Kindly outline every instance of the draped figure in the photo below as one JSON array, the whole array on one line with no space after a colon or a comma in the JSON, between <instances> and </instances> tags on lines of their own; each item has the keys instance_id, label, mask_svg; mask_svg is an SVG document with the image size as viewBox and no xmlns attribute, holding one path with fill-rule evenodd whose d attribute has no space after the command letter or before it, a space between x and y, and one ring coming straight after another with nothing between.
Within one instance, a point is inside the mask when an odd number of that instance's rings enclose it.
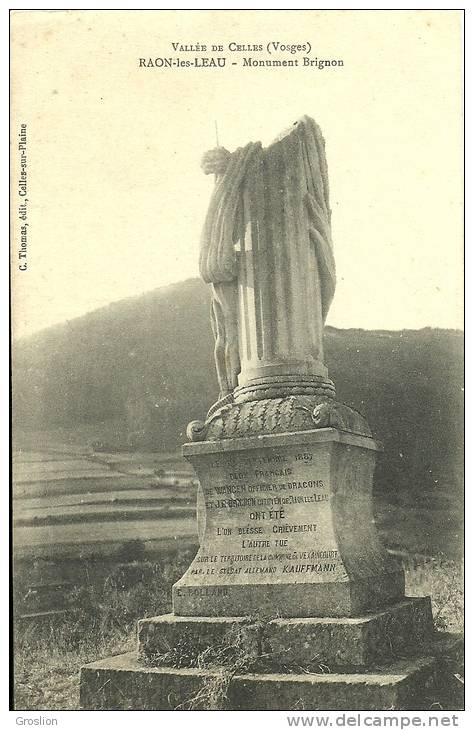
<instances>
[{"instance_id":1,"label":"draped figure","mask_svg":"<svg viewBox=\"0 0 474 730\"><path fill-rule=\"evenodd\" d=\"M220 147L203 155L202 166L206 174L215 174L216 182L202 232L199 261L201 277L212 286L211 320L215 339L215 358L221 398L232 394L278 393L278 388L302 393L328 383L323 357L322 337L324 324L335 290L335 267L331 234L331 217L325 144L320 129L311 118L303 117L265 149L260 143L250 143L232 153Z\"/></svg>"}]
</instances>

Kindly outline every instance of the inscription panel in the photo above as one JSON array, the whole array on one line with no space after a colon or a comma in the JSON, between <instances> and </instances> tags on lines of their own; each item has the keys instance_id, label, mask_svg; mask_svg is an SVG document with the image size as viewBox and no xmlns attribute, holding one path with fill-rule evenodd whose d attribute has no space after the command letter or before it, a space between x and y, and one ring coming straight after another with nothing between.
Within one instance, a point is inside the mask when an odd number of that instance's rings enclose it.
<instances>
[{"instance_id":1,"label":"inscription panel","mask_svg":"<svg viewBox=\"0 0 474 730\"><path fill-rule=\"evenodd\" d=\"M372 484L376 448L370 439L328 429L313 433L265 435L262 439L246 439L190 445L187 456L196 470L202 486L200 531L201 547L188 571L173 587L173 610L177 616L236 616L253 615L293 617L336 616L356 616L400 599L404 589L403 573L385 551L375 529L372 507Z\"/></svg>"},{"instance_id":2,"label":"inscription panel","mask_svg":"<svg viewBox=\"0 0 474 730\"><path fill-rule=\"evenodd\" d=\"M201 523L201 547L186 576L186 583L202 587L228 584L322 582L343 580L347 578L339 553L332 523L330 472L329 468L330 450L288 447L254 450L250 453L214 454L202 459L197 469L203 491Z\"/></svg>"}]
</instances>

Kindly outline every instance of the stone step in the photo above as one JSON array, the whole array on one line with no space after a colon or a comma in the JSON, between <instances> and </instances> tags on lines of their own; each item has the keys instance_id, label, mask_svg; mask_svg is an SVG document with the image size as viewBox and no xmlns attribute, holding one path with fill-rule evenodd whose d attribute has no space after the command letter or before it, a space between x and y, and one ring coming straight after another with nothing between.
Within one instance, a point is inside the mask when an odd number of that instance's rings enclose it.
<instances>
[{"instance_id":1,"label":"stone step","mask_svg":"<svg viewBox=\"0 0 474 730\"><path fill-rule=\"evenodd\" d=\"M182 656L196 657L203 652L215 652L224 647L232 647L250 657L271 655L273 662L284 667L299 666L309 667L321 665L330 669L341 667L363 667L382 662L390 662L393 658L412 655L419 644L432 636L434 632L430 598L410 598L383 610L362 617L350 618L309 618L275 619L264 622L257 622L241 617L181 617L172 614L141 620L138 625L138 638L139 656L151 660L169 655L171 659L178 653ZM160 660L161 665L168 663L165 658Z\"/></svg>"},{"instance_id":2,"label":"stone step","mask_svg":"<svg viewBox=\"0 0 474 730\"><path fill-rule=\"evenodd\" d=\"M445 691L448 682L447 657L460 650L463 642L456 636L443 634L425 648L424 655L407 660L399 660L385 667L357 673L300 674L233 674L234 669L149 667L140 664L135 653L124 654L89 664L81 669L80 700L82 709L135 710L193 710L216 709L241 710L339 710L424 710L436 703ZM449 709L463 709L459 704Z\"/></svg>"}]
</instances>

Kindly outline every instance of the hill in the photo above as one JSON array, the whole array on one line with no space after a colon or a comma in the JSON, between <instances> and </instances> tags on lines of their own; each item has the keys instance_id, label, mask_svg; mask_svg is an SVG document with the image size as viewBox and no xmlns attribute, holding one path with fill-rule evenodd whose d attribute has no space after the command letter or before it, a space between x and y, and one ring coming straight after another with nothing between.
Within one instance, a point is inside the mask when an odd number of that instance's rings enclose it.
<instances>
[{"instance_id":1,"label":"hill","mask_svg":"<svg viewBox=\"0 0 474 730\"><path fill-rule=\"evenodd\" d=\"M112 304L77 319L52 327L15 343L13 350L13 410L15 434L56 428L104 435L106 439L159 451L173 450L185 440L184 431L189 420L203 417L216 396L217 386L212 356L213 343L208 316L209 293L205 284L193 279ZM328 327L325 336L326 363L337 390L338 398L362 412L385 447L376 477L376 489L394 501L414 501L420 506L442 508L462 500L463 335L458 331L431 329L394 331L339 330Z\"/></svg>"}]
</instances>

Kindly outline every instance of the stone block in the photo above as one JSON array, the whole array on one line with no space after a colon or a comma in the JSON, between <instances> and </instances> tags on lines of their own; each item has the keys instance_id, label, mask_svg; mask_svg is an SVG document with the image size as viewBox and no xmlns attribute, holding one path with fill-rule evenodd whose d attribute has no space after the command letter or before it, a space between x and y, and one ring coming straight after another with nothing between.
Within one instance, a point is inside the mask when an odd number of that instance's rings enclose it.
<instances>
[{"instance_id":1,"label":"stone block","mask_svg":"<svg viewBox=\"0 0 474 730\"><path fill-rule=\"evenodd\" d=\"M95 662L81 669L80 702L82 709L133 710L213 709L244 710L340 710L425 710L442 694L446 680L446 658L450 652L458 651L462 642L458 637L443 635L425 645L423 655L407 660L399 660L384 667L363 672L319 674L294 673L282 674L234 674L231 669L184 669L146 667L139 663L135 653L126 654ZM463 709L458 705L450 709Z\"/></svg>"},{"instance_id":2,"label":"stone block","mask_svg":"<svg viewBox=\"0 0 474 730\"><path fill-rule=\"evenodd\" d=\"M196 657L203 652L210 649L216 651L226 646L232 646L238 649L242 649L249 656L258 656L260 651L261 629L250 618L242 617L182 617L169 614L147 619L143 619L138 622L138 655L142 658L152 658L158 655L163 656L170 652L181 652L190 656Z\"/></svg>"},{"instance_id":3,"label":"stone block","mask_svg":"<svg viewBox=\"0 0 474 730\"><path fill-rule=\"evenodd\" d=\"M426 597L408 599L384 610L361 617L351 618L309 618L277 619L264 625L262 635L261 648L262 654L270 654L275 662L285 665L305 667L319 665L331 670L336 667L369 667L375 664L385 664L397 658L413 655L420 643L432 636L434 632L430 599Z\"/></svg>"},{"instance_id":4,"label":"stone block","mask_svg":"<svg viewBox=\"0 0 474 730\"><path fill-rule=\"evenodd\" d=\"M196 657L203 652L210 651L215 653L224 647L232 647L249 657L270 656L274 665L308 667L321 665L328 668L341 667L362 667L377 663L387 663L395 658L412 654L420 643L431 637L434 631L431 610L431 601L428 597L408 599L384 610L363 617L351 618L306 618L278 619L256 623L249 618L215 617L179 617L172 614L141 620L138 625L138 646L139 656L145 658L162 656L166 664L166 656L171 650L170 659L180 652L185 662L185 657Z\"/></svg>"},{"instance_id":5,"label":"stone block","mask_svg":"<svg viewBox=\"0 0 474 730\"><path fill-rule=\"evenodd\" d=\"M173 587L173 613L184 616L219 616L252 615L256 617L333 617L360 616L400 601L404 594L404 573L396 559L389 555L380 541L374 523L372 505L372 478L379 444L370 437L326 427L302 432L267 434L260 436L185 444L182 452L194 466L200 481L203 507L200 511L200 548L188 571Z\"/></svg>"}]
</instances>

